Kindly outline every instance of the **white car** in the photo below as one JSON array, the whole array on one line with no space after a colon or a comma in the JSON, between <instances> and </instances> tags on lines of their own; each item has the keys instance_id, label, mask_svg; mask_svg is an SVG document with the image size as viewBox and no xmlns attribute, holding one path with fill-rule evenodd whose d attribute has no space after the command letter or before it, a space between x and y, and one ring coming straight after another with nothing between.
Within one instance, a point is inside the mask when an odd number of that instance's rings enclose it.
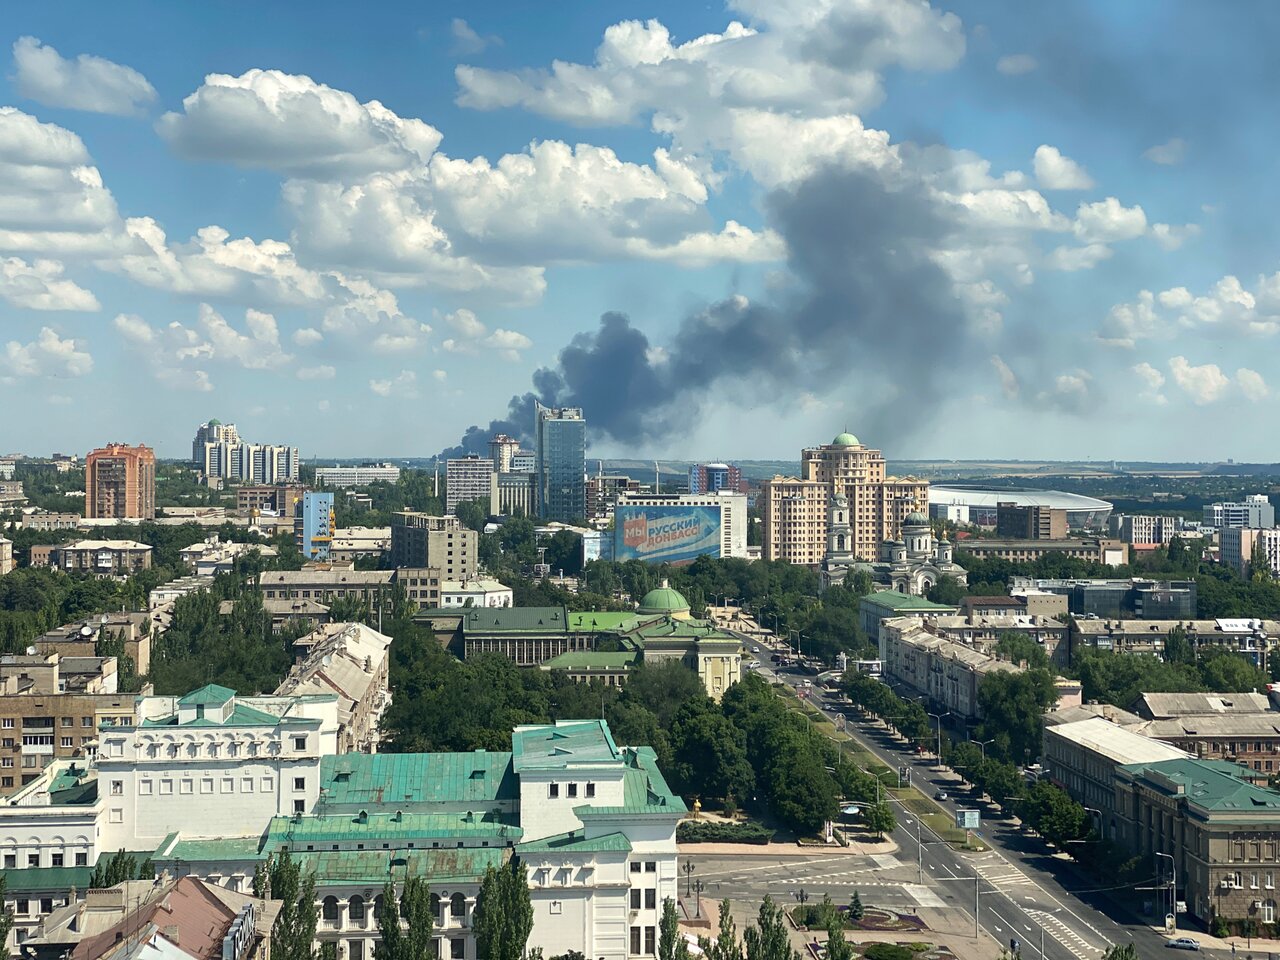
<instances>
[{"instance_id":1,"label":"white car","mask_svg":"<svg viewBox=\"0 0 1280 960\"><path fill-rule=\"evenodd\" d=\"M1197 951L1201 949L1199 942L1189 937L1180 937L1166 942L1166 947L1170 948Z\"/></svg>"}]
</instances>

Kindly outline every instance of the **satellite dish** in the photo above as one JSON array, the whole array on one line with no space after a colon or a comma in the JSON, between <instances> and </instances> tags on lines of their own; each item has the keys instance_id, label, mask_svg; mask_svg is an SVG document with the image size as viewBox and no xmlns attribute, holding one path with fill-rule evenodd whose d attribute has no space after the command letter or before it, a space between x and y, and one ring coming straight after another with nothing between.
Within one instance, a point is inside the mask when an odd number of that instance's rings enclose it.
<instances>
[{"instance_id":1,"label":"satellite dish","mask_svg":"<svg viewBox=\"0 0 1280 960\"><path fill-rule=\"evenodd\" d=\"M26 649L26 654L30 656L34 656L37 652L37 648L33 645L29 645Z\"/></svg>"}]
</instances>

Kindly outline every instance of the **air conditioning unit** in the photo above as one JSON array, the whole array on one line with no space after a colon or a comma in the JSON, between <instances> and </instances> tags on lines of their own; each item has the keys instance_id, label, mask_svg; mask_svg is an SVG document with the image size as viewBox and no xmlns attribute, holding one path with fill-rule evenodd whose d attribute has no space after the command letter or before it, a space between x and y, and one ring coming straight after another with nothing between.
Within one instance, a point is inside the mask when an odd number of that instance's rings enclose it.
<instances>
[{"instance_id":1,"label":"air conditioning unit","mask_svg":"<svg viewBox=\"0 0 1280 960\"><path fill-rule=\"evenodd\" d=\"M1262 905L1262 900L1254 900L1251 904L1251 909L1256 910L1261 909Z\"/></svg>"}]
</instances>

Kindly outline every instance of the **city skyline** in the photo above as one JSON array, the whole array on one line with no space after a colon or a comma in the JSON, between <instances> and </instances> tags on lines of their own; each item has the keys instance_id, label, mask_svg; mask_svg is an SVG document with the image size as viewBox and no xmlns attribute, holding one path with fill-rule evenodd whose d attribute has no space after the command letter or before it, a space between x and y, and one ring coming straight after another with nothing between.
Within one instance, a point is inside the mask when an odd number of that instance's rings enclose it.
<instances>
[{"instance_id":1,"label":"city skyline","mask_svg":"<svg viewBox=\"0 0 1280 960\"><path fill-rule=\"evenodd\" d=\"M1014 7L979 1L782 4L738 0L695 10L672 2L527 10L501 3L469 20L395 4L354 25L337 5L321 5L302 33L287 10L264 10L251 41L229 13L139 3L123 16L43 7L15 11L0 42L0 165L0 408L7 409L6 448L87 450L113 437L179 460L193 425L215 416L322 457L428 456L455 446L471 426L516 420L529 437L531 400L585 410L589 458L784 459L847 428L890 457L1272 461L1258 434L1275 403L1267 349L1280 325L1269 133L1252 121L1266 107L1263 44L1280 13L1259 2L1224 13L1185 2Z\"/></svg>"}]
</instances>

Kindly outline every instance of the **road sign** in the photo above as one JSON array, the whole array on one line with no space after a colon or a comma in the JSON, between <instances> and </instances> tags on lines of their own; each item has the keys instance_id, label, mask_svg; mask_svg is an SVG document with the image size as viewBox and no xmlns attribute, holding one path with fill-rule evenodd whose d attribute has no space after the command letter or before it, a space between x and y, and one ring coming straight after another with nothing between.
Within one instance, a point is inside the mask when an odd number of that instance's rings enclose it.
<instances>
[{"instance_id":1,"label":"road sign","mask_svg":"<svg viewBox=\"0 0 1280 960\"><path fill-rule=\"evenodd\" d=\"M963 809L956 811L956 825L958 829L975 830L981 828L981 822L980 811L974 810Z\"/></svg>"},{"instance_id":2,"label":"road sign","mask_svg":"<svg viewBox=\"0 0 1280 960\"><path fill-rule=\"evenodd\" d=\"M898 772L899 787L909 784L911 781L911 768L907 765L899 765Z\"/></svg>"}]
</instances>

